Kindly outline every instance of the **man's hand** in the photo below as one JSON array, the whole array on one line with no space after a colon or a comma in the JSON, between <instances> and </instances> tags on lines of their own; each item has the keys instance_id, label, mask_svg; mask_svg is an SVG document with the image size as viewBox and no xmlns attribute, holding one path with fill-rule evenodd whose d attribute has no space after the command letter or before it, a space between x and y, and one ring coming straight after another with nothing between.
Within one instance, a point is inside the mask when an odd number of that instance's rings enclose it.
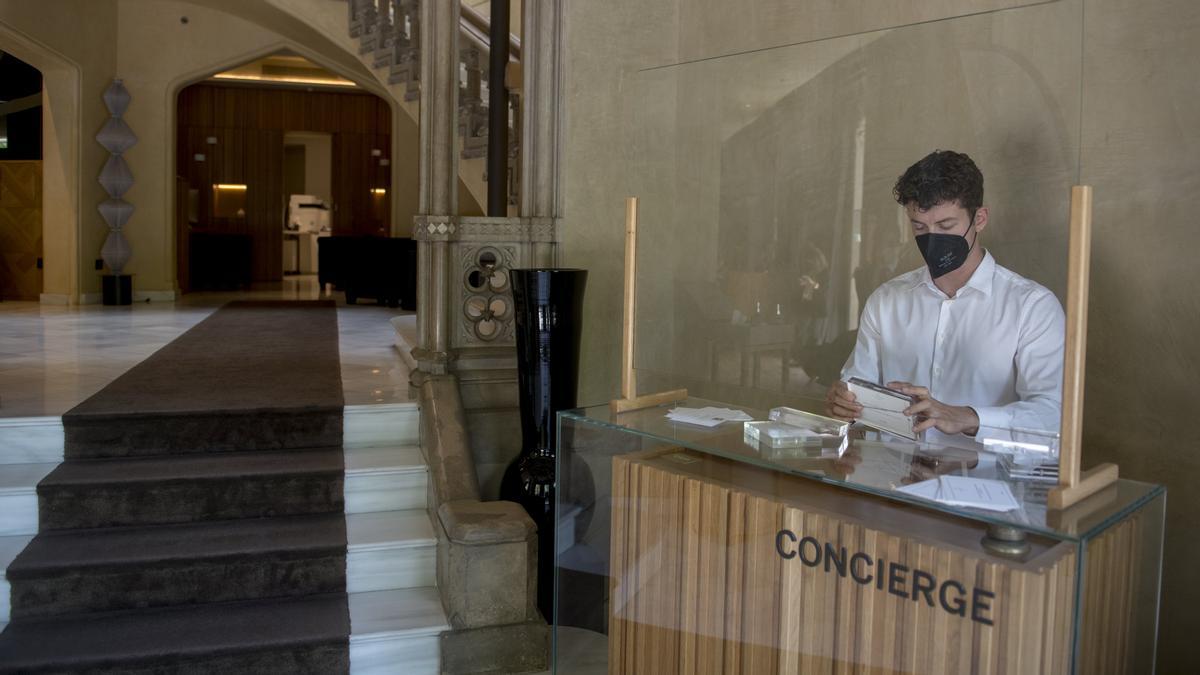
<instances>
[{"instance_id":1,"label":"man's hand","mask_svg":"<svg viewBox=\"0 0 1200 675\"><path fill-rule=\"evenodd\" d=\"M833 384L827 392L826 403L826 412L832 417L851 422L857 419L861 414L863 409L861 405L856 402L856 397L848 388L845 382L839 380Z\"/></svg>"},{"instance_id":2,"label":"man's hand","mask_svg":"<svg viewBox=\"0 0 1200 675\"><path fill-rule=\"evenodd\" d=\"M976 435L979 425L979 419L976 411L967 406L953 406L945 404L931 397L927 388L913 385L909 382L889 382L886 386L916 398L915 402L902 412L907 416L916 416L917 422L914 426L914 432L921 432L934 427L945 434L957 434Z\"/></svg>"}]
</instances>

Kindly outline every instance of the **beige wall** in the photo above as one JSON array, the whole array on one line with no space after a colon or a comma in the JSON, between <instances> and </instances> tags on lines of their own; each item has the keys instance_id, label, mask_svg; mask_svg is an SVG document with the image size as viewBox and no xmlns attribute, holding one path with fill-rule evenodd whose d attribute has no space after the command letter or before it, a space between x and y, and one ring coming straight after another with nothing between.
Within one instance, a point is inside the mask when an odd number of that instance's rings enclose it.
<instances>
[{"instance_id":1,"label":"beige wall","mask_svg":"<svg viewBox=\"0 0 1200 675\"><path fill-rule=\"evenodd\" d=\"M1200 445L1193 427L1200 415L1195 386L1200 380L1200 304L1195 293L1200 284L1200 231L1192 201L1200 191L1200 81L1194 74L1200 59L1200 2L1178 0L1129 3L1122 0L1088 0L1084 92L1083 181L1094 186L1096 195L1089 315L1088 365L1085 398L1085 462L1116 461L1125 477L1167 485L1168 501L1158 673L1200 673L1200 654L1194 645L1200 590L1193 577L1200 558L1200 539L1194 535L1195 519L1200 509Z\"/></svg>"},{"instance_id":2,"label":"beige wall","mask_svg":"<svg viewBox=\"0 0 1200 675\"><path fill-rule=\"evenodd\" d=\"M140 140L126 155L136 180L126 198L137 209L126 229L134 254L127 269L134 275L136 292L169 292L175 289L175 240L173 227L175 171L175 98L179 88L223 66L230 66L276 48L284 40L277 33L240 18L188 3L146 0L119 0L119 44L116 67L133 99L125 118ZM186 25L179 19L188 17Z\"/></svg>"},{"instance_id":3,"label":"beige wall","mask_svg":"<svg viewBox=\"0 0 1200 675\"><path fill-rule=\"evenodd\" d=\"M332 134L322 133L289 132L284 135L284 145L299 145L305 148L305 194L313 195L328 203L332 201L331 177L332 161Z\"/></svg>"},{"instance_id":4,"label":"beige wall","mask_svg":"<svg viewBox=\"0 0 1200 675\"><path fill-rule=\"evenodd\" d=\"M174 173L175 97L182 87L221 69L285 47L296 50L346 76L363 82L362 65L335 45L312 39L312 29L296 20L278 21L258 3L242 3L242 9L217 1L203 5L165 0L119 0L119 28L121 36L117 67L134 99L126 118L141 140L128 154L137 182L126 198L138 208L127 229L135 253L129 269L136 275L135 288L141 292L174 290L175 240L172 226ZM415 125L408 125L397 142L415 145ZM298 43L292 38L307 35L307 42ZM289 29L288 36L276 31L279 27ZM387 93L376 86L375 93Z\"/></svg>"},{"instance_id":5,"label":"beige wall","mask_svg":"<svg viewBox=\"0 0 1200 675\"><path fill-rule=\"evenodd\" d=\"M110 36L116 33L117 13L115 0L62 0L42 3L19 0L0 0L0 46L43 71L45 83L44 124L48 140L44 148L44 299L64 303L77 299L73 297L79 283L90 283L98 290L99 279L93 267L107 230L95 207L107 196L96 180L107 154L100 145L83 139L94 137L108 115L100 96L113 75L117 51Z\"/></svg>"},{"instance_id":6,"label":"beige wall","mask_svg":"<svg viewBox=\"0 0 1200 675\"><path fill-rule=\"evenodd\" d=\"M1191 606L1200 603L1200 593L1190 579L1200 548L1188 529L1200 499L1191 484L1200 480L1200 454L1186 425L1200 410L1188 390L1200 374L1195 335L1200 328L1200 308L1191 291L1200 284L1195 258L1200 235L1186 198L1200 190L1200 86L1191 71L1200 60L1200 4L1187 0L1156 0L1135 4L1112 0L1087 0L1084 14L1082 180L1096 186L1084 465L1107 460L1120 462L1125 477L1166 484L1170 491L1159 656L1159 673L1195 673L1200 660L1189 644ZM663 173L695 171L689 167L657 167L645 149L656 146L669 153L684 123L656 137L638 136L634 123L661 113L674 116L681 91L661 82L647 98L643 68L782 45L828 36L1018 4L967 0L920 3L833 3L810 0L613 0L603 3L566 3L564 174L560 263L589 269L579 402L602 404L619 391L619 365L623 197L633 194L669 195L689 182ZM703 237L644 242L642 265L692 254L701 265L706 261ZM997 144L996 153L1022 151ZM682 201L676 207L687 212L696 206ZM655 219L642 222L647 238Z\"/></svg>"},{"instance_id":7,"label":"beige wall","mask_svg":"<svg viewBox=\"0 0 1200 675\"><path fill-rule=\"evenodd\" d=\"M219 70L286 47L299 52L391 101L390 93L358 59L346 35L338 35L338 20L347 11L341 3L282 1L249 3L236 0L54 0L34 4L23 0L0 0L0 46L42 69L46 79L46 125L47 132L46 159L45 293L51 302L97 301L100 279L93 266L108 230L95 208L106 196L96 180L107 154L93 139L107 115L100 95L114 77L121 77L133 98L125 118L139 139L126 156L136 180L126 198L136 209L124 231L134 253L126 270L134 275L135 297L171 298L175 290L174 194L175 96L180 88ZM411 115L397 105L393 111L393 222L399 223L397 234L407 234L416 206L416 167L417 127Z\"/></svg>"}]
</instances>

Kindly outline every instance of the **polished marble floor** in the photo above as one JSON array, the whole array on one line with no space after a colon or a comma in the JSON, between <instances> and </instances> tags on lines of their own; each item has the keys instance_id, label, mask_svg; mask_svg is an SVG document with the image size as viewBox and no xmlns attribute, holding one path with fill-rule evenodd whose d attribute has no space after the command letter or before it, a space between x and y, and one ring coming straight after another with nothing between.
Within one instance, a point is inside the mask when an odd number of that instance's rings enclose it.
<instances>
[{"instance_id":1,"label":"polished marble floor","mask_svg":"<svg viewBox=\"0 0 1200 675\"><path fill-rule=\"evenodd\" d=\"M237 299L316 299L323 296L314 276L287 277L279 291L190 294L173 303L140 303L122 308L91 305L72 307L44 305L33 302L0 302L0 417L26 417L60 415L214 312L223 303ZM331 296L337 300L343 386L346 405L407 402L409 372L394 346L395 331L389 319L408 312L367 304L346 306L339 292Z\"/></svg>"}]
</instances>

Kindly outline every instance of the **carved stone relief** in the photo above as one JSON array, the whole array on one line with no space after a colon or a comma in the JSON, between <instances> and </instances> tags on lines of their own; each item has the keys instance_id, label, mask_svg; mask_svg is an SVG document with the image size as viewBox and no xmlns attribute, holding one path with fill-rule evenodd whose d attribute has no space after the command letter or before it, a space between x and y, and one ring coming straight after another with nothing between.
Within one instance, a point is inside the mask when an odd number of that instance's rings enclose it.
<instances>
[{"instance_id":1,"label":"carved stone relief","mask_svg":"<svg viewBox=\"0 0 1200 675\"><path fill-rule=\"evenodd\" d=\"M521 264L517 246L512 244L464 245L459 248L458 258L461 282L460 303L462 320L458 322L458 335L462 346L508 346L514 344L513 303L511 291L511 270Z\"/></svg>"}]
</instances>

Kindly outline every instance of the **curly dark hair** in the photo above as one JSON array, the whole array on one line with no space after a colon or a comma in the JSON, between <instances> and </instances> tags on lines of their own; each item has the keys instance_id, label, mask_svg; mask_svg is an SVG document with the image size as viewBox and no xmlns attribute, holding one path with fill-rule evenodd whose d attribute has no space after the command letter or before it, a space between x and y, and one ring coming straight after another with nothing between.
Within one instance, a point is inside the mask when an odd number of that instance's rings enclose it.
<instances>
[{"instance_id":1,"label":"curly dark hair","mask_svg":"<svg viewBox=\"0 0 1200 675\"><path fill-rule=\"evenodd\" d=\"M983 203L983 175L969 155L948 150L935 150L911 166L899 177L893 189L893 195L898 203L905 206L913 202L924 211L942 202L956 202L970 213L972 220L976 211Z\"/></svg>"}]
</instances>

